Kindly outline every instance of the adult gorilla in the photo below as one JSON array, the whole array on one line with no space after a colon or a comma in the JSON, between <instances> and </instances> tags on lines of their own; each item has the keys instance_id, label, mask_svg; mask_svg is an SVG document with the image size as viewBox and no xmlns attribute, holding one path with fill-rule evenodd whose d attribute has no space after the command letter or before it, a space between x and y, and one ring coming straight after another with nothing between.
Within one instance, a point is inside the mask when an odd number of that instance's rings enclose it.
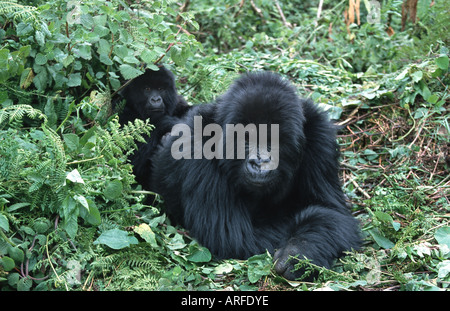
<instances>
[{"instance_id":1,"label":"adult gorilla","mask_svg":"<svg viewBox=\"0 0 450 311\"><path fill-rule=\"evenodd\" d=\"M345 251L358 248L360 243L359 224L348 211L338 176L338 146L336 142L336 129L328 119L327 114L319 109L310 101L298 98L295 87L274 73L263 72L244 75L238 79L216 103L196 106L181 121L194 131L194 116L201 116L203 129L210 124L216 123L224 128L228 124L255 124L258 129L261 124L279 124L279 146L269 145L268 150L278 152L278 158L268 160L258 152L256 156L243 159L196 158L175 160L172 155L172 143L178 139L174 130L171 137L164 139L153 159L153 179L155 190L164 197L168 214L187 229L192 236L219 258L245 258L268 250L274 255L276 271L289 279L299 278L304 270L292 271L298 260L289 260L293 257L307 258L317 265L328 267ZM266 169L267 161L277 161L276 169ZM277 138L269 135L269 142Z\"/></svg>"}]
</instances>

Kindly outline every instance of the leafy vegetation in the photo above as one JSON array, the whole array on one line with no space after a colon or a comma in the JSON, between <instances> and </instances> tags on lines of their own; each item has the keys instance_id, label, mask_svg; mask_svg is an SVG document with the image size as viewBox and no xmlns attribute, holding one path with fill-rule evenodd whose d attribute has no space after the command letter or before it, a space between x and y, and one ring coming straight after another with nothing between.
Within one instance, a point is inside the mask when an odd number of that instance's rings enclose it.
<instances>
[{"instance_id":1,"label":"leafy vegetation","mask_svg":"<svg viewBox=\"0 0 450 311\"><path fill-rule=\"evenodd\" d=\"M364 1L357 13L360 23L342 14L348 7L348 1L315 3L300 1L239 0L186 2L183 8L170 0L133 2L92 0L86 1L17 1L0 2L0 287L4 290L137 290L173 289L290 290L448 290L450 282L449 123L449 8L443 1L419 1L416 23L408 22L402 31L402 1L380 1L379 19L374 20L368 1ZM163 200L135 184L131 166L126 160L144 134L151 134L151 120L133 122L121 128L110 104L114 94L124 82L142 72L144 63L151 67L160 60L177 73L180 92L193 104L208 102L222 92L239 73L251 70L274 70L291 79L298 87L300 94L321 104L342 127L339 138L342 149L342 180L354 214L361 222L366 242L363 249L340 259L331 271L303 261L298 264L320 270L317 282L289 282L274 274L271 254L261 254L246 260L215 260L208 250L190 238L183 228L173 226L165 216Z\"/></svg>"}]
</instances>

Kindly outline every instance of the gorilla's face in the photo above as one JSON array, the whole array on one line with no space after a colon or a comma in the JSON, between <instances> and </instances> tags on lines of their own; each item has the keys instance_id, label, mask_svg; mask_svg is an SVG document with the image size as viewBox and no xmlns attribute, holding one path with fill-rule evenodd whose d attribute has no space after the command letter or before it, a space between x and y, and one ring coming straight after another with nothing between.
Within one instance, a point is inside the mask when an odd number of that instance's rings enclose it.
<instances>
[{"instance_id":1,"label":"gorilla's face","mask_svg":"<svg viewBox=\"0 0 450 311\"><path fill-rule=\"evenodd\" d=\"M154 71L147 69L144 74L134 79L126 88L123 92L123 96L127 98L127 105L139 115L141 119L146 119L150 117L154 117L158 114L172 114L177 104L177 95L174 78L171 72L162 67L159 71Z\"/></svg>"},{"instance_id":2,"label":"gorilla's face","mask_svg":"<svg viewBox=\"0 0 450 311\"><path fill-rule=\"evenodd\" d=\"M262 196L281 196L288 190L286 186L293 179L293 175L297 170L299 161L301 157L304 144L304 135L303 131L304 119L301 101L297 95L295 89L289 84L267 73L262 74L258 79L258 83L252 84L252 80L245 77L236 81L225 95L218 100L220 114L219 119L224 127L231 124L242 124L246 130L245 136L235 135L235 153L238 149L238 145L245 143L245 158L236 156L234 160L225 159L223 165L225 172L234 182L238 190L243 191L251 195ZM256 134L251 132L256 130ZM231 134L227 131L227 135Z\"/></svg>"}]
</instances>

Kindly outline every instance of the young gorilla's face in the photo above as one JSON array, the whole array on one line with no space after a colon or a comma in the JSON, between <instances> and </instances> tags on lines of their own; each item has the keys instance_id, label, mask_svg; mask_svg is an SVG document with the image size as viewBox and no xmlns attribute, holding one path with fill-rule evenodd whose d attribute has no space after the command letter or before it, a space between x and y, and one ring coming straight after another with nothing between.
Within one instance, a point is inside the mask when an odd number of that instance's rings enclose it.
<instances>
[{"instance_id":1,"label":"young gorilla's face","mask_svg":"<svg viewBox=\"0 0 450 311\"><path fill-rule=\"evenodd\" d=\"M159 114L171 115L176 107L177 101L177 93L175 87L175 83L173 75L169 71L161 67L159 71L146 70L144 74L136 78L127 86L126 90L127 106L134 110L142 119L146 119L150 117L154 117Z\"/></svg>"}]
</instances>

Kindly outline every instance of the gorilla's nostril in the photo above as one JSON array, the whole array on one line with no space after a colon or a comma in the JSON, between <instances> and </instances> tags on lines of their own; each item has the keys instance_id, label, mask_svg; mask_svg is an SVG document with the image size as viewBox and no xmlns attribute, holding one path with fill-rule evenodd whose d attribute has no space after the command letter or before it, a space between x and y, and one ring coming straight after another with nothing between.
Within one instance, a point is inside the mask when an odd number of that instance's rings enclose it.
<instances>
[{"instance_id":1,"label":"gorilla's nostril","mask_svg":"<svg viewBox=\"0 0 450 311\"><path fill-rule=\"evenodd\" d=\"M162 102L162 98L159 96L155 97L153 97L149 100L154 104L157 104L161 102Z\"/></svg>"}]
</instances>

